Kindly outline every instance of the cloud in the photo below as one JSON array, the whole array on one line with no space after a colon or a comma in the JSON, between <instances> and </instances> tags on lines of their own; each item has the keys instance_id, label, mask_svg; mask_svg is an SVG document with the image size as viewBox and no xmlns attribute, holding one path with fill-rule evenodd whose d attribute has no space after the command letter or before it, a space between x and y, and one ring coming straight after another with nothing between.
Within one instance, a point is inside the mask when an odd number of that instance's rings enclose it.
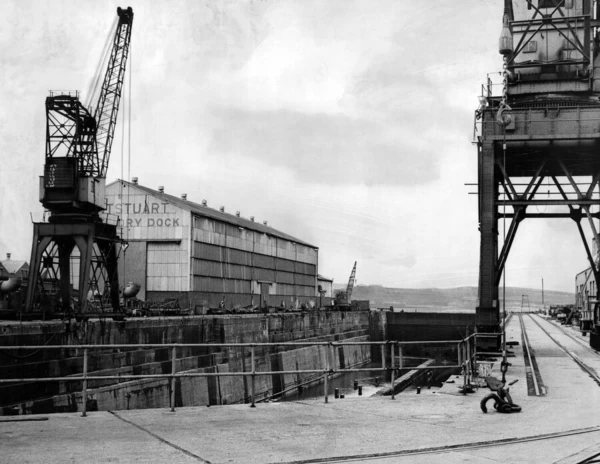
<instances>
[{"instance_id":1,"label":"cloud","mask_svg":"<svg viewBox=\"0 0 600 464\"><path fill-rule=\"evenodd\" d=\"M412 255L403 256L398 258L382 261L381 260L381 264L391 266L402 266L408 268L414 267L417 262L416 257Z\"/></svg>"},{"instance_id":2,"label":"cloud","mask_svg":"<svg viewBox=\"0 0 600 464\"><path fill-rule=\"evenodd\" d=\"M397 136L387 134L387 128L373 121L332 114L308 114L289 110L253 111L230 108L218 108L212 112L220 121L220 126L213 129L209 152L226 156L240 154L276 165L286 166L295 173L302 182L308 183L384 185L412 185L434 181L439 174L434 148L415 143L413 138L403 138L401 130Z\"/></svg>"}]
</instances>

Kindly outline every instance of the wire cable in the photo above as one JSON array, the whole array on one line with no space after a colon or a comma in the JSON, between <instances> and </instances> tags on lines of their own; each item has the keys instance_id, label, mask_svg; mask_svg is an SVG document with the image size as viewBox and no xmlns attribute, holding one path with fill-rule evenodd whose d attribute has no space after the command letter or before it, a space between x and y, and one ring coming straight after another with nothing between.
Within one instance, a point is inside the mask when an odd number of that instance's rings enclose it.
<instances>
[{"instance_id":1,"label":"wire cable","mask_svg":"<svg viewBox=\"0 0 600 464\"><path fill-rule=\"evenodd\" d=\"M95 71L89 85L85 105L88 110L97 92L102 72L105 67L111 47L111 38L114 37L117 26L118 19L115 17L105 41L101 54L101 58L98 63Z\"/></svg>"}]
</instances>

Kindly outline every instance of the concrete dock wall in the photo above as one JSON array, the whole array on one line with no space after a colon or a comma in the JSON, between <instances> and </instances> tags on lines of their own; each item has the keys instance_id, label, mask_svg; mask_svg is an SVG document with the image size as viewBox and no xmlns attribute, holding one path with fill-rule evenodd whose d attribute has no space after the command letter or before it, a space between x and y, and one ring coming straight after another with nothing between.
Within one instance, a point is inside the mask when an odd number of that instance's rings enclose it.
<instances>
[{"instance_id":1,"label":"concrete dock wall","mask_svg":"<svg viewBox=\"0 0 600 464\"><path fill-rule=\"evenodd\" d=\"M265 343L270 342L368 340L369 312L315 312L248 315L230 315L132 319L122 322L107 320L92 320L85 322L0 322L0 346L94 344L99 345L157 343ZM0 414L44 413L82 410L81 382L53 382L41 383L26 382L19 384L0 384ZM118 381L88 381L88 410L96 410L165 407L170 406L170 383L169 379L129 380ZM83 350L64 348L53 350L28 351L24 350L0 351L0 378L18 378L80 375L83 369ZM162 374L171 372L171 351L166 348L125 350L115 348L89 352L88 371L90 375ZM248 402L251 394L251 377L220 376L176 379L175 406ZM177 348L176 372L251 372L251 349L239 347ZM318 347L255 347L256 371L274 371L288 369L319 369L322 365ZM266 398L294 385L295 379L274 375L256 375L255 387L256 399ZM371 354L369 347L353 346L334 353L332 362L339 366L368 362Z\"/></svg>"}]
</instances>

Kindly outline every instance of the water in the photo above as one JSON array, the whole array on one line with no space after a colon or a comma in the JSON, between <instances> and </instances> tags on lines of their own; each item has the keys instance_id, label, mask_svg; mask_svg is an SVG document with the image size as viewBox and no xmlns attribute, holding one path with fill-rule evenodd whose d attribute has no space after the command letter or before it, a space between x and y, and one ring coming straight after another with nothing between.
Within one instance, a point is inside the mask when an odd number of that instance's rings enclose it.
<instances>
[{"instance_id":1,"label":"water","mask_svg":"<svg viewBox=\"0 0 600 464\"><path fill-rule=\"evenodd\" d=\"M362 397L367 397L375 395L380 390L386 390L391 388L391 374L388 372L372 370L374 371L352 372L344 373L334 378L330 378L328 383L329 395L333 396L336 388L338 388L340 394L344 394L346 398L358 397L358 390L354 390L354 380L357 380L359 385L362 385ZM310 384L292 390L285 396L280 398L279 401L294 401L320 399L324 398L324 390L322 378ZM457 373L455 369L439 369L433 370L432 386L441 387L442 383L452 374ZM379 368L382 366L378 363L370 363L360 367L365 369L372 368ZM417 359L410 359L407 364L418 365ZM424 380L421 380L417 383L423 385ZM402 373L406 373L405 369Z\"/></svg>"},{"instance_id":2,"label":"water","mask_svg":"<svg viewBox=\"0 0 600 464\"><path fill-rule=\"evenodd\" d=\"M346 398L353 397L358 397L358 390L353 389L354 380L358 380L359 385L362 385L362 396L366 397L374 395L378 390L390 387L390 379L389 374L383 371L362 371L345 373L333 378L328 379L329 393L332 397L336 388L339 389L340 394L344 394ZM279 401L293 401L323 398L324 396L323 383L321 379L313 383L294 389ZM359 368L378 368L382 366L378 363L369 363ZM375 381L378 377L379 382Z\"/></svg>"}]
</instances>

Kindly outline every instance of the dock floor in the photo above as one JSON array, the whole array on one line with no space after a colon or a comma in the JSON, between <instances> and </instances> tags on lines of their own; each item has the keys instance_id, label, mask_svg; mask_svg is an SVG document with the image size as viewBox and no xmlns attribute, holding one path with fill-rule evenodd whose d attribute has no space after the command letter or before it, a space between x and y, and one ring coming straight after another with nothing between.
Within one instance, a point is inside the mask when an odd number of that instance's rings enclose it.
<instances>
[{"instance_id":1,"label":"dock floor","mask_svg":"<svg viewBox=\"0 0 600 464\"><path fill-rule=\"evenodd\" d=\"M587 346L588 340L575 331L534 315L523 315L522 319L531 348L533 366L539 368L539 375L532 375L528 355L523 353L521 317L512 317L507 329L507 341L518 341L507 375L507 381L518 380L510 389L513 400L523 408L520 414L500 414L488 403L488 414L481 412L480 401L490 391L483 387L466 396L457 392L463 381L458 379L438 390L424 390L418 395L413 391L398 395L395 400L382 396L335 399L331 396L327 405L321 400L257 404L256 408L243 405L180 408L174 414L162 409L103 412L91 412L85 419L79 414L7 417L0 420L0 462L13 463L299 463L367 462L372 463L542 463L576 464L600 452L600 386L584 365L600 375L600 356ZM500 378L499 365L494 365L492 374ZM533 377L539 385L532 389Z\"/></svg>"}]
</instances>

